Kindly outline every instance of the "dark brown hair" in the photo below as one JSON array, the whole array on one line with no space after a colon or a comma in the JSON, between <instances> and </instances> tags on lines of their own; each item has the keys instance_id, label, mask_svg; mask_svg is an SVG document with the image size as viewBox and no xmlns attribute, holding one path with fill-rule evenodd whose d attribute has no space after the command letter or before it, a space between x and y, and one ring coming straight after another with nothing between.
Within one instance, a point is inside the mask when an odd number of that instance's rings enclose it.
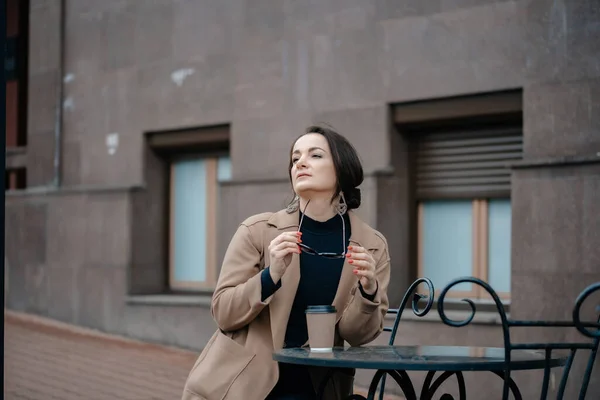
<instances>
[{"instance_id":1,"label":"dark brown hair","mask_svg":"<svg viewBox=\"0 0 600 400\"><path fill-rule=\"evenodd\" d=\"M359 207L361 203L361 193L358 187L363 181L364 177L362 165L357 152L353 145L343 136L334 130L331 126L324 124L310 125L302 135L295 140L290 151L290 159L288 171L291 183L292 180L291 171L293 165L292 158L293 146L299 138L307 134L314 133L323 135L327 141L331 152L336 175L337 185L332 201L342 192L343 192L348 209L355 209Z\"/></svg>"}]
</instances>

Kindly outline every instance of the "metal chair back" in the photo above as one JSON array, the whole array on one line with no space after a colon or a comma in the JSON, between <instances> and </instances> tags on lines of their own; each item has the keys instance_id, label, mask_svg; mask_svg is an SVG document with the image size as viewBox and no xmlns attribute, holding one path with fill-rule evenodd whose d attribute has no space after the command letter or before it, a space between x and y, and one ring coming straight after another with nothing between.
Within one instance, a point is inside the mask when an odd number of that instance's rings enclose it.
<instances>
[{"instance_id":1,"label":"metal chair back","mask_svg":"<svg viewBox=\"0 0 600 400\"><path fill-rule=\"evenodd\" d=\"M541 391L541 399L546 399L548 394L550 378L550 366L554 350L565 350L569 352L557 392L557 399L562 400L564 396L566 387L574 360L578 352L585 350L589 351L586 369L583 376L578 398L582 400L586 395L595 361L597 357L600 340L600 307L596 308L599 314L594 322L583 322L580 315L582 306L586 299L593 293L600 291L600 282L595 283L584 289L576 299L571 321L515 320L508 318L505 308L498 295L489 284L477 278L471 277L463 277L451 281L440 293L437 303L437 310L443 323L453 327L462 327L467 325L473 320L476 310L476 304L471 299L462 299L471 307L471 314L463 321L454 321L447 317L444 307L444 301L447 294L453 287L462 283L469 283L481 286L492 298L500 317L503 334L503 340L505 355L505 365L502 373L496 373L503 381L503 400L508 400L509 391L518 400L522 398L520 391L511 376L511 355L514 350L533 350L544 351L545 357L545 363L544 374ZM418 278L407 290L398 309L388 309L388 314L395 315L393 326L384 327L384 331L390 332L389 345L394 345L402 314L410 299L413 313L417 316L423 317L430 311L434 303L434 287L432 281L427 278ZM587 339L577 342L516 343L511 340L511 329L524 327L575 328ZM464 388L464 379L461 372L444 373L434 381L435 372L429 372L426 378L424 388L438 388L443 381L456 374L459 385L459 389ZM421 284L426 284L428 289L428 295L417 294L417 287ZM383 400L386 374L381 379L379 399ZM419 303L422 299L427 301L424 309L419 309Z\"/></svg>"}]
</instances>

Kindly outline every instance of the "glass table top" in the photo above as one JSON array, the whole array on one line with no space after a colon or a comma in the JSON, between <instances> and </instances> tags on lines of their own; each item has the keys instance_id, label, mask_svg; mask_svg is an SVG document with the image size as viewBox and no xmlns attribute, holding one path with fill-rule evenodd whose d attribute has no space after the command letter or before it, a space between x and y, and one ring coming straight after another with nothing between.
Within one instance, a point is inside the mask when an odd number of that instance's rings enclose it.
<instances>
[{"instance_id":1,"label":"glass table top","mask_svg":"<svg viewBox=\"0 0 600 400\"><path fill-rule=\"evenodd\" d=\"M445 346L374 346L335 348L329 352L313 352L308 348L289 348L278 351L273 354L273 359L280 362L296 364L330 367L342 367L366 369L388 369L420 371L483 371L502 370L505 366L505 352L504 348ZM513 350L510 354L510 370L544 369L545 364L545 355L543 351L527 350ZM567 356L554 351L549 363L551 367L563 366L566 362Z\"/></svg>"}]
</instances>

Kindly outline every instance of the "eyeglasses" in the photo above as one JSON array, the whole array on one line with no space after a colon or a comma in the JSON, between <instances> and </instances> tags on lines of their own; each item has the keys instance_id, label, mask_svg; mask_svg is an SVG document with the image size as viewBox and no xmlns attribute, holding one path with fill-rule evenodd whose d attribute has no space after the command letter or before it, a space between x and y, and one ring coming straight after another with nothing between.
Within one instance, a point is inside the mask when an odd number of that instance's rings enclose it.
<instances>
[{"instance_id":1,"label":"eyeglasses","mask_svg":"<svg viewBox=\"0 0 600 400\"><path fill-rule=\"evenodd\" d=\"M345 237L345 222L343 216L340 214L338 214L342 220L342 246L343 252L341 253L323 252L319 252L313 249L309 246L302 243L297 243L302 251L308 254L319 256L326 258L333 259L345 258L346 254ZM305 207L300 220L298 231L300 231L305 213L307 206L310 201L308 201Z\"/></svg>"}]
</instances>

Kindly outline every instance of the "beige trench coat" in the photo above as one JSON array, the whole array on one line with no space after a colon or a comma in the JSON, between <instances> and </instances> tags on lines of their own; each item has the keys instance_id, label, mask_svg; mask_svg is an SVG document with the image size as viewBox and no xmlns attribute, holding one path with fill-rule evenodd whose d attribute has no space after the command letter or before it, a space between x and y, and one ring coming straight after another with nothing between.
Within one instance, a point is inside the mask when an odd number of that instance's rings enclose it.
<instances>
[{"instance_id":1,"label":"beige trench coat","mask_svg":"<svg viewBox=\"0 0 600 400\"><path fill-rule=\"evenodd\" d=\"M265 301L261 301L261 270L270 264L268 248L270 242L282 232L298 230L299 212L289 214L284 210L275 213L263 213L249 218L239 226L230 243L225 255L217 285L212 299L211 312L219 328L206 345L189 374L184 389L182 400L264 400L278 381L278 365L272 358L273 351L282 348L288 319L295 296L300 277L299 256L294 254L291 262L282 278L281 287ZM337 291L333 303L337 310L337 318L335 342L337 347L343 345L344 341L353 346L363 345L372 341L382 332L384 317L388 308L387 290L390 276L390 259L386 240L381 234L359 219L355 212L349 212L351 227L350 244L367 248L375 258L378 287L374 301L366 300L358 289L358 278L353 273L353 266L345 261ZM326 399L338 399L343 394L349 394L352 390L354 370L347 374L335 374L326 391ZM326 371L324 368L311 368L312 379L315 385Z\"/></svg>"}]
</instances>

